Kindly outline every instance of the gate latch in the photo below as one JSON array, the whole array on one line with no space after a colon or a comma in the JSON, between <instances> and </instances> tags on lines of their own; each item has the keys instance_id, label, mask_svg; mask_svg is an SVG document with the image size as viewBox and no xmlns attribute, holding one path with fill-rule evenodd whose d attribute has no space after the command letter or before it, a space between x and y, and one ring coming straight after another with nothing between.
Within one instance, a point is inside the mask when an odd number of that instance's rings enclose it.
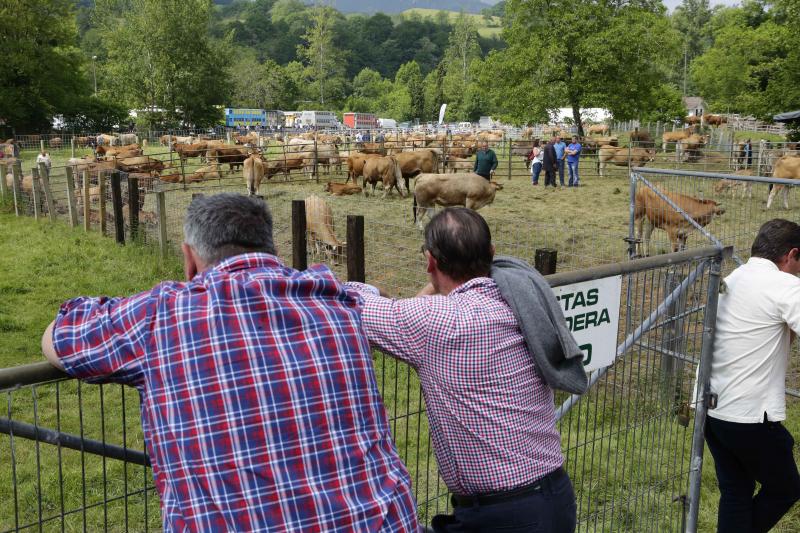
<instances>
[{"instance_id":1,"label":"gate latch","mask_svg":"<svg viewBox=\"0 0 800 533\"><path fill-rule=\"evenodd\" d=\"M717 394L708 392L710 393L706 393L705 399L707 407L708 410L715 409L717 406L718 398Z\"/></svg>"}]
</instances>

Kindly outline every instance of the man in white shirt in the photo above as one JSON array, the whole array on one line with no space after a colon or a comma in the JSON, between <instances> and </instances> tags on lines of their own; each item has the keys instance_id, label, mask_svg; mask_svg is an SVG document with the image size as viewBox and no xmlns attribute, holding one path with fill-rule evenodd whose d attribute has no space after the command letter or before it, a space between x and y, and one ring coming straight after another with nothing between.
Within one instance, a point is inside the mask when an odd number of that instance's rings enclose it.
<instances>
[{"instance_id":1,"label":"man in white shirt","mask_svg":"<svg viewBox=\"0 0 800 533\"><path fill-rule=\"evenodd\" d=\"M785 401L785 383L789 351L795 332L800 331L800 232L798 224L780 218L763 224L753 244L750 260L725 278L726 291L720 295L709 392L717 398L717 406L707 412L706 441L713 456L721 495L718 512L718 532L765 532L771 529L800 497L800 477L793 455L794 439L781 423L786 418ZM757 481L761 486L760 491L753 497Z\"/></svg>"},{"instance_id":2,"label":"man in white shirt","mask_svg":"<svg viewBox=\"0 0 800 533\"><path fill-rule=\"evenodd\" d=\"M42 148L41 153L37 155L36 161L37 165L44 163L48 176L52 165L51 159L48 153Z\"/></svg>"}]
</instances>

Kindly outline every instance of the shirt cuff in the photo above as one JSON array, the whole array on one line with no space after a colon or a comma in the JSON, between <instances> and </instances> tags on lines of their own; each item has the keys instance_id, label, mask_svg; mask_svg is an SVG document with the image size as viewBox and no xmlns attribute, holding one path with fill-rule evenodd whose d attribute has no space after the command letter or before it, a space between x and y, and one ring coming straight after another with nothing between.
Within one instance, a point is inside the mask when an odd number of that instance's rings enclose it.
<instances>
[{"instance_id":1,"label":"shirt cuff","mask_svg":"<svg viewBox=\"0 0 800 533\"><path fill-rule=\"evenodd\" d=\"M362 295L380 296L380 291L374 286L365 283L355 282L346 282L344 286L355 291Z\"/></svg>"}]
</instances>

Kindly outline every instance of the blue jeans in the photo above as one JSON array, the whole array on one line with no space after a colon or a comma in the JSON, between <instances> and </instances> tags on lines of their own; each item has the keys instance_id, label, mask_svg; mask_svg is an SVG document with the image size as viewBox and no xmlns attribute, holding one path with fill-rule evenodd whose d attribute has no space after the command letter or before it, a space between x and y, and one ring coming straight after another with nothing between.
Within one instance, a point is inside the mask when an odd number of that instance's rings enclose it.
<instances>
[{"instance_id":1,"label":"blue jeans","mask_svg":"<svg viewBox=\"0 0 800 533\"><path fill-rule=\"evenodd\" d=\"M564 474L556 477L543 479L540 490L531 494L508 501L486 505L481 505L477 502L467 506L454 506L454 515L436 515L431 522L433 530L437 533L461 533L477 531L501 531L505 533L571 533L575 531L576 523L576 501L572 485L568 476Z\"/></svg>"},{"instance_id":2,"label":"blue jeans","mask_svg":"<svg viewBox=\"0 0 800 533\"><path fill-rule=\"evenodd\" d=\"M769 531L800 497L800 478L793 455L794 439L780 422L768 422L750 424L729 422L708 417L706 424L706 441L713 457L721 496L718 511L718 533L757 533ZM761 485L759 492L753 497L757 480Z\"/></svg>"},{"instance_id":3,"label":"blue jeans","mask_svg":"<svg viewBox=\"0 0 800 533\"><path fill-rule=\"evenodd\" d=\"M539 176L542 168L542 162L536 162L531 165L532 181L532 185L538 185Z\"/></svg>"},{"instance_id":4,"label":"blue jeans","mask_svg":"<svg viewBox=\"0 0 800 533\"><path fill-rule=\"evenodd\" d=\"M569 176L568 186L575 186L579 185L579 179L578 168L579 162L578 161L574 162L568 162L568 166Z\"/></svg>"},{"instance_id":5,"label":"blue jeans","mask_svg":"<svg viewBox=\"0 0 800 533\"><path fill-rule=\"evenodd\" d=\"M564 174L565 162L562 158L557 161L558 162L558 166L559 180L561 186L564 186Z\"/></svg>"}]
</instances>

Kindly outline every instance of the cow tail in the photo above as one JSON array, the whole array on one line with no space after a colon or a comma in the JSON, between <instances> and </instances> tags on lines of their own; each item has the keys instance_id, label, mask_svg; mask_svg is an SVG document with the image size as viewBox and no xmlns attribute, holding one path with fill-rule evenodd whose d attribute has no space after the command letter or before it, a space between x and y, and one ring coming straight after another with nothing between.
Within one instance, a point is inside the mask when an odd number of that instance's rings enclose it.
<instances>
[{"instance_id":1,"label":"cow tail","mask_svg":"<svg viewBox=\"0 0 800 533\"><path fill-rule=\"evenodd\" d=\"M417 219L417 200L415 192L413 195L412 213L413 217L413 221L416 225Z\"/></svg>"}]
</instances>

